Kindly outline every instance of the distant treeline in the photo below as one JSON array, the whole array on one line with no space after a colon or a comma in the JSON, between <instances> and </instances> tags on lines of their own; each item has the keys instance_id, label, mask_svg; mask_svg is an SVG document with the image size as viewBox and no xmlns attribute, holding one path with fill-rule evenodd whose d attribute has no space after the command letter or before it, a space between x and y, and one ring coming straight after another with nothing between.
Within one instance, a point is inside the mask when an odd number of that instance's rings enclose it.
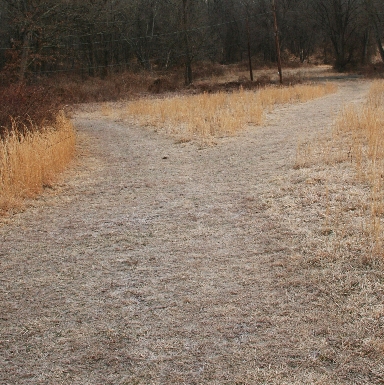
<instances>
[{"instance_id":1,"label":"distant treeline","mask_svg":"<svg viewBox=\"0 0 384 385\"><path fill-rule=\"evenodd\" d=\"M384 61L382 42L384 35L384 1L378 0L80 0L0 0L0 73L2 82L20 82L32 76L47 76L54 73L75 73L87 76L106 76L111 73L130 69L165 70L177 66L185 69L185 81L191 83L193 76L193 62L208 61L225 64L238 62L246 58L249 43L251 54L255 60L269 62L276 60L275 38L272 8L275 3L283 60L292 59L302 62L306 61L316 53L319 60L333 64L340 72L352 65L369 63L374 55L380 55Z\"/></svg>"}]
</instances>

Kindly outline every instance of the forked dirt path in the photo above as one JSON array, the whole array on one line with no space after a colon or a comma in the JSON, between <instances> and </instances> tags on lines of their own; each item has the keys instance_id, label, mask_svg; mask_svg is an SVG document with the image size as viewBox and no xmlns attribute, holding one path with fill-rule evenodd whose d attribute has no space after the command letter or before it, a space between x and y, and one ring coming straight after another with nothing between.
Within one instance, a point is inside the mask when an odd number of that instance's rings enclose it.
<instances>
[{"instance_id":1,"label":"forked dirt path","mask_svg":"<svg viewBox=\"0 0 384 385\"><path fill-rule=\"evenodd\" d=\"M1 299L0 384L325 384L380 383L380 371L363 358L354 364L358 373L350 371L348 356L341 346L330 354L327 343L337 311L320 282L308 269L301 270L297 260L306 256L307 239L322 224L317 214L306 207L294 217L284 214L284 204L289 206L296 172L293 168L297 144L302 139L309 140L329 125L344 103L363 101L370 84L366 81L340 81L338 93L307 103L280 107L268 116L265 126L248 129L237 137L221 139L216 146L200 149L193 143L176 144L174 140L147 129L130 126L121 121L84 111L77 113L75 120L86 156L68 176L58 192L47 193L32 207L12 218L0 228Z\"/></svg>"}]
</instances>

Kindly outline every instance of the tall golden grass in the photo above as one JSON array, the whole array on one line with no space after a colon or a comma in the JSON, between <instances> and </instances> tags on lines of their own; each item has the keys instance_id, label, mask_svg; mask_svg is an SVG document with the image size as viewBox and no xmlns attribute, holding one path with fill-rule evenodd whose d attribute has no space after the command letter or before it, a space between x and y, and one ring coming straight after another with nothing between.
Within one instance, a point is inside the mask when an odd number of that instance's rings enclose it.
<instances>
[{"instance_id":1,"label":"tall golden grass","mask_svg":"<svg viewBox=\"0 0 384 385\"><path fill-rule=\"evenodd\" d=\"M10 134L0 141L0 213L4 213L10 209L19 206L24 198L32 197L40 193L44 187L51 186L59 172L63 171L73 156L75 147L75 131L73 125L64 115L64 113L60 113L57 117L54 127L47 128L22 135L14 133ZM12 132L17 132L16 127Z\"/></svg>"},{"instance_id":2,"label":"tall golden grass","mask_svg":"<svg viewBox=\"0 0 384 385\"><path fill-rule=\"evenodd\" d=\"M355 166L358 179L368 184L370 189L370 200L369 205L370 212L369 219L366 226L366 231L371 239L372 251L375 253L382 249L382 239L383 233L382 224L382 220L384 212L384 99L384 81L375 81L372 85L366 102L362 107L351 106L347 106L339 116L336 122L333 135L335 140L342 144L343 151L340 157L351 161Z\"/></svg>"},{"instance_id":3,"label":"tall golden grass","mask_svg":"<svg viewBox=\"0 0 384 385\"><path fill-rule=\"evenodd\" d=\"M380 162L384 159L384 111L383 107L384 99L384 81L377 81L372 84L366 103L362 107L350 106L345 107L336 122L333 133L335 138L343 140L348 150L348 156L356 165L359 176L365 178L369 178L374 174Z\"/></svg>"},{"instance_id":4,"label":"tall golden grass","mask_svg":"<svg viewBox=\"0 0 384 385\"><path fill-rule=\"evenodd\" d=\"M372 83L366 102L360 105L355 104L347 105L336 118L330 134L317 139L316 143L311 142L298 144L295 168L308 167L319 162L334 166L340 163L350 163L355 172L354 182L365 188L361 196L361 202L357 204L350 203L358 207L363 219L362 231L365 237L365 241L371 251L371 256L384 254L383 244L384 234L384 132L384 80L379 80ZM335 167L331 173L335 173L339 168ZM329 216L327 211L326 218Z\"/></svg>"},{"instance_id":5,"label":"tall golden grass","mask_svg":"<svg viewBox=\"0 0 384 385\"><path fill-rule=\"evenodd\" d=\"M126 114L136 120L139 124L165 128L169 132L174 134L181 133L204 138L234 135L248 124L258 125L262 123L266 111L276 104L302 102L328 94L336 91L336 86L332 84L325 84L321 85L298 85L286 88L270 87L256 91L246 91L242 89L232 93L201 94L184 96L175 96L163 99L141 99L127 103Z\"/></svg>"}]
</instances>

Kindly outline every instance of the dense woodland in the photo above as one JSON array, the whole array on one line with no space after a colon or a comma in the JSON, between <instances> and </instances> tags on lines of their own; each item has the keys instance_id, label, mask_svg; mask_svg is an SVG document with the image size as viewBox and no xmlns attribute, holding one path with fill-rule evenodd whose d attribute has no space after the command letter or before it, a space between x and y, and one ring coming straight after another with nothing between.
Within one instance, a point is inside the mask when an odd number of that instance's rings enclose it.
<instances>
[{"instance_id":1,"label":"dense woodland","mask_svg":"<svg viewBox=\"0 0 384 385\"><path fill-rule=\"evenodd\" d=\"M0 70L2 82L19 82L32 76L46 76L57 73L74 73L86 76L106 76L112 73L127 70L166 70L177 67L184 71L186 84L192 82L194 62L207 61L224 64L235 63L247 59L248 43L253 60L260 62L272 62L276 60L273 8L275 2L281 50L283 60L307 61L315 57L321 62L332 63L340 72L352 66L370 62L373 57L384 59L383 43L384 35L384 1L378 0L117 0L0 0Z\"/></svg>"}]
</instances>

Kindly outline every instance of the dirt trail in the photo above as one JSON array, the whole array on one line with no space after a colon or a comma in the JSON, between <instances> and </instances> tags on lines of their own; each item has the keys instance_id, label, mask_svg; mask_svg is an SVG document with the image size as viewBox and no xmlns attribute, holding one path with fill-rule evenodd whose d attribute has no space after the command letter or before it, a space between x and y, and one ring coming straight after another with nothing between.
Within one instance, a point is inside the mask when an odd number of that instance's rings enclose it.
<instances>
[{"instance_id":1,"label":"dirt trail","mask_svg":"<svg viewBox=\"0 0 384 385\"><path fill-rule=\"evenodd\" d=\"M306 103L281 107L269 115L265 126L249 129L237 137L221 139L216 146L200 149L193 143L179 144L148 129L127 126L124 122L82 111L75 118L87 156L69 175L58 193L47 193L31 208L15 216L0 228L1 297L0 384L344 384L381 383L382 369L365 357L352 360L348 347L335 347L329 341L339 336L343 320L337 320L337 307L321 283L322 270L317 270L318 276L301 261L309 251L308 241L322 223L314 207L301 206L293 211L296 171L293 167L298 140L317 135L330 124L335 115L345 103L363 101L369 86L365 81L339 82L339 93ZM350 336L353 329L342 330Z\"/></svg>"}]
</instances>

